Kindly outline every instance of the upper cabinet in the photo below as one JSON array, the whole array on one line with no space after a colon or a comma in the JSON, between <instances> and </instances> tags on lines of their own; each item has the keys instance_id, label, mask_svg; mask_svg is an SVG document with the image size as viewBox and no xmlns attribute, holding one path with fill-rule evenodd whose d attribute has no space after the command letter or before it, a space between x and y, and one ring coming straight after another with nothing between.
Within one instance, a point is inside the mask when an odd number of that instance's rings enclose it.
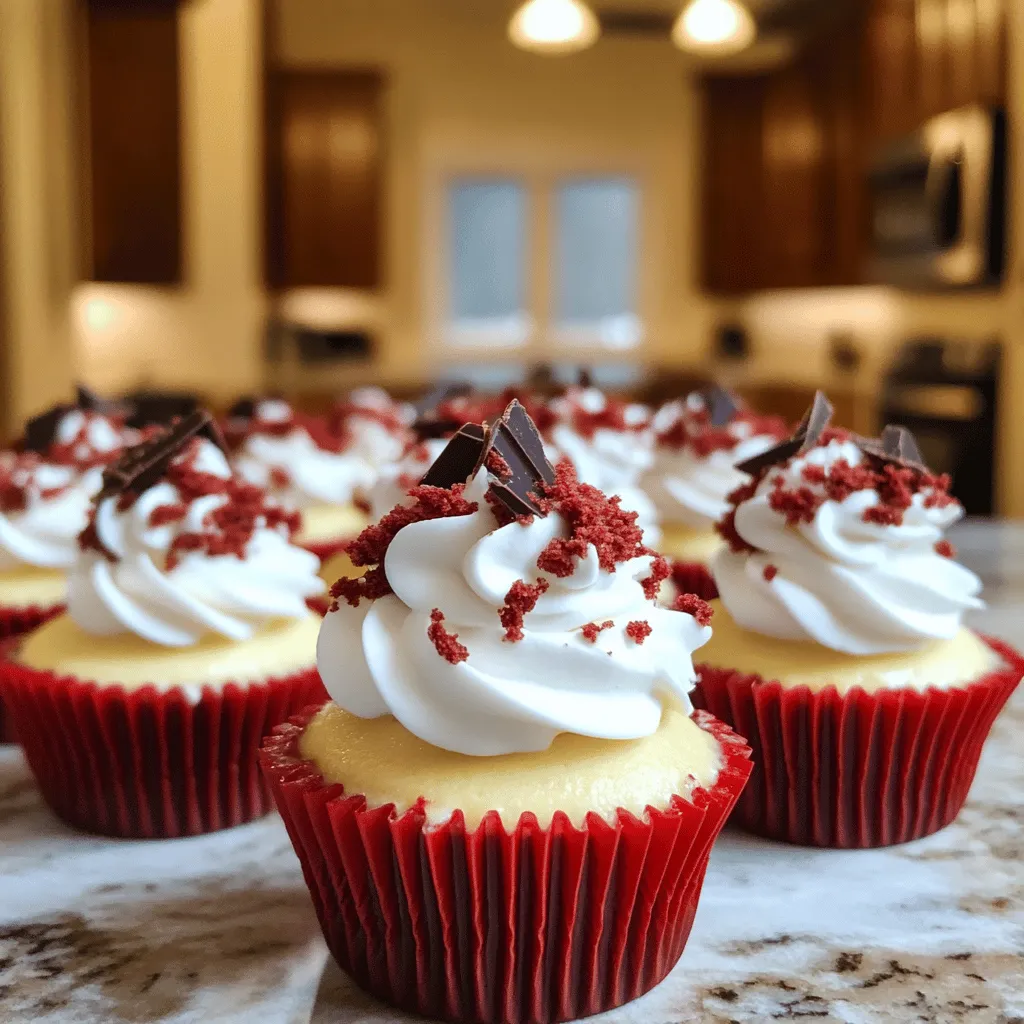
<instances>
[{"instance_id":1,"label":"upper cabinet","mask_svg":"<svg viewBox=\"0 0 1024 1024\"><path fill-rule=\"evenodd\" d=\"M703 256L704 286L712 292L735 293L759 289L860 284L867 233L867 167L872 151L882 142L911 132L936 113L971 103L1002 104L1005 100L1004 0L872 0L827 38L813 40L794 63L770 74L752 77L707 77L702 84L704 119Z\"/></svg>"},{"instance_id":2,"label":"upper cabinet","mask_svg":"<svg viewBox=\"0 0 1024 1024\"><path fill-rule=\"evenodd\" d=\"M83 49L85 72L85 216L87 244L85 276L96 281L170 285L181 280L181 198L178 29L175 3L152 0L131 4L109 0L89 0L84 16Z\"/></svg>"},{"instance_id":3,"label":"upper cabinet","mask_svg":"<svg viewBox=\"0 0 1024 1024\"><path fill-rule=\"evenodd\" d=\"M269 72L267 87L266 275L270 286L281 289L308 286L378 288L381 278L383 128L382 123L382 77L375 71L302 71L278 70Z\"/></svg>"}]
</instances>

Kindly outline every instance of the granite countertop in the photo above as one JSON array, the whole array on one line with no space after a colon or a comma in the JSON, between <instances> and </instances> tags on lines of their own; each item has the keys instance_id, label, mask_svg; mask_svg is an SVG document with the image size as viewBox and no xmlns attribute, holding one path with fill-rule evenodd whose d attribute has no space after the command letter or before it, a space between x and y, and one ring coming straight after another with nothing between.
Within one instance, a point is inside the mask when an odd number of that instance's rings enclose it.
<instances>
[{"instance_id":1,"label":"granite countertop","mask_svg":"<svg viewBox=\"0 0 1024 1024\"><path fill-rule=\"evenodd\" d=\"M955 824L936 836L887 851L839 852L792 848L726 832L714 850L697 919L683 959L668 979L644 999L597 1019L608 1024L678 1024L683 1021L758 1022L774 1020L971 1022L975 1024L1024 1024L1024 688L995 725L966 809ZM114 841L77 834L58 823L42 804L18 750L5 747L0 755L0 1022L259 1022L263 1024L390 1024L410 1020L358 992L328 960L301 875L283 826L276 817L206 838L150 843ZM1016 642L1024 612L1024 528L967 524L956 536L964 560L985 577L990 608L974 624Z\"/></svg>"}]
</instances>

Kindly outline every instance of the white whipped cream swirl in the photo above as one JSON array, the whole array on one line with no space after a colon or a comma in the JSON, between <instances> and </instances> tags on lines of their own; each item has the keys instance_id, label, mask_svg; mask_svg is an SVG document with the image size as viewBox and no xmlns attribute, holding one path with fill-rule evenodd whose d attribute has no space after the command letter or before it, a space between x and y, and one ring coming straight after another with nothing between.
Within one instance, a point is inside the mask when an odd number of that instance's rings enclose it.
<instances>
[{"instance_id":1,"label":"white whipped cream swirl","mask_svg":"<svg viewBox=\"0 0 1024 1024\"><path fill-rule=\"evenodd\" d=\"M471 515L416 523L401 529L388 550L384 567L395 594L354 607L344 603L327 615L321 628L317 656L321 676L334 702L364 719L390 714L427 743L460 753L483 756L542 750L562 731L616 740L648 736L657 729L666 702L691 710L688 694L695 679L690 653L708 640L711 632L689 615L660 608L647 598L639 581L650 575L651 557L641 557L619 566L613 574L600 568L593 546L570 577L562 579L538 572L537 558L553 537L567 535L566 525L558 513L499 528L483 499L483 474L467 490L467 498L480 501L480 509ZM519 579L531 584L543 576L550 586L524 620L524 639L508 642L498 616L507 592ZM453 664L440 655L427 633L435 607L444 612L444 625L469 650L466 660ZM639 645L625 633L628 623L648 621L652 633ZM580 631L585 624L613 621L592 644Z\"/></svg>"},{"instance_id":2,"label":"white whipped cream swirl","mask_svg":"<svg viewBox=\"0 0 1024 1024\"><path fill-rule=\"evenodd\" d=\"M574 390L551 404L559 420L549 432L554 458L566 456L575 467L579 480L595 487L607 494L621 496L623 508L638 513L638 525L643 529L647 543L655 545L660 538L659 519L655 505L639 485L640 475L652 465L653 434L648 426L649 410L641 404L626 405L624 415L626 430L599 426L590 434L581 433L572 425L573 410L576 406L588 414L599 415L606 407L609 399L597 388Z\"/></svg>"},{"instance_id":3,"label":"white whipped cream swirl","mask_svg":"<svg viewBox=\"0 0 1024 1024\"><path fill-rule=\"evenodd\" d=\"M397 506L409 503L408 491L418 484L447 445L449 441L442 439L427 439L409 449L400 460L383 468L368 494L371 521L377 521Z\"/></svg>"},{"instance_id":4,"label":"white whipped cream swirl","mask_svg":"<svg viewBox=\"0 0 1024 1024\"><path fill-rule=\"evenodd\" d=\"M321 448L300 422L285 433L255 431L247 435L233 458L235 470L247 481L265 489L289 507L301 509L321 505L347 505L375 482L378 472L366 453L371 443L366 436L361 444L352 444L339 453ZM257 419L266 423L287 423L294 415L286 402L265 399L257 405ZM372 433L381 428L374 424L366 429Z\"/></svg>"},{"instance_id":5,"label":"white whipped cream swirl","mask_svg":"<svg viewBox=\"0 0 1024 1024\"><path fill-rule=\"evenodd\" d=\"M167 479L144 491L128 509L119 510L116 496L99 501L94 524L99 541L117 559L113 561L93 549L83 550L69 577L69 613L85 631L96 634L134 633L154 643L173 647L194 645L207 633L244 641L273 620L308 616L307 599L323 592L324 584L318 577L319 559L291 543L284 528L269 528L261 516L241 558L228 554L212 556L200 550L183 550L173 568L166 567L172 543L182 532L201 532L209 514L229 501L225 494L206 495L189 503L183 519L158 526L151 525L150 516L158 507L178 505L183 496ZM193 468L225 480L232 475L226 459L217 447L203 439Z\"/></svg>"},{"instance_id":6,"label":"white whipped cream swirl","mask_svg":"<svg viewBox=\"0 0 1024 1024\"><path fill-rule=\"evenodd\" d=\"M770 434L754 434L752 424L739 418L724 427L736 440L735 448L715 450L702 456L690 445L675 446L658 442L654 447L651 466L641 477L640 486L653 504L659 522L678 524L697 530L710 530L728 509L727 496L749 479L735 465L769 450L779 440ZM691 395L684 401L670 403L658 411L653 424L656 436L668 430L673 423L705 405L699 395Z\"/></svg>"},{"instance_id":7,"label":"white whipped cream swirl","mask_svg":"<svg viewBox=\"0 0 1024 1024\"><path fill-rule=\"evenodd\" d=\"M7 452L0 453L0 471L10 484L24 495L23 508L0 511L0 572L26 565L43 568L66 569L73 565L78 555L77 537L86 525L91 500L101 487L102 468L96 465L84 470L73 464L54 463L30 453ZM64 446L75 445L71 456L87 462L107 452L112 458L124 443L124 432L106 417L73 409L63 416L55 429L54 444Z\"/></svg>"},{"instance_id":8,"label":"white whipped cream swirl","mask_svg":"<svg viewBox=\"0 0 1024 1024\"><path fill-rule=\"evenodd\" d=\"M820 495L822 486L805 482L801 471L806 464L829 468L842 460L855 467L865 458L853 442L835 440L766 473L752 498L737 505L735 531L758 552L720 551L711 565L723 603L740 626L771 637L814 642L855 656L911 650L929 640L951 638L959 631L965 611L984 607L978 596L982 583L972 572L934 550L944 531L964 513L960 504L926 508L927 489L915 494L900 526L865 522L864 511L880 502L876 490L857 490L840 502L827 498L817 509L811 522L788 525L785 516L768 504L776 477L784 477L786 490L805 487Z\"/></svg>"}]
</instances>

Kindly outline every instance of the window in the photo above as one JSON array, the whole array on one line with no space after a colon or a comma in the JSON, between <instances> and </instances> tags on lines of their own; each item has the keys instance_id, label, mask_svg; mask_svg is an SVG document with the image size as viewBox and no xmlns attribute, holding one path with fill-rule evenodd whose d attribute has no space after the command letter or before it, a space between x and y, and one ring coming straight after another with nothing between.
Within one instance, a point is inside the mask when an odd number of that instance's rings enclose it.
<instances>
[{"instance_id":1,"label":"window","mask_svg":"<svg viewBox=\"0 0 1024 1024\"><path fill-rule=\"evenodd\" d=\"M607 348L631 348L640 341L640 324L636 312L636 246L638 199L635 183L625 178L593 178L563 181L557 186L557 232L554 250L555 306L555 333L561 342L591 344L596 340Z\"/></svg>"},{"instance_id":2,"label":"window","mask_svg":"<svg viewBox=\"0 0 1024 1024\"><path fill-rule=\"evenodd\" d=\"M446 299L441 332L445 345L477 351L532 348L539 356L557 348L567 352L598 349L623 351L640 344L644 330L638 304L638 241L641 195L636 179L624 176L506 177L473 175L448 178L445 197L446 258L441 279Z\"/></svg>"},{"instance_id":3,"label":"window","mask_svg":"<svg viewBox=\"0 0 1024 1024\"><path fill-rule=\"evenodd\" d=\"M449 189L449 321L448 340L455 345L520 345L528 340L530 328L526 309L526 271L527 203L525 189L514 180L490 179L455 179Z\"/></svg>"}]
</instances>

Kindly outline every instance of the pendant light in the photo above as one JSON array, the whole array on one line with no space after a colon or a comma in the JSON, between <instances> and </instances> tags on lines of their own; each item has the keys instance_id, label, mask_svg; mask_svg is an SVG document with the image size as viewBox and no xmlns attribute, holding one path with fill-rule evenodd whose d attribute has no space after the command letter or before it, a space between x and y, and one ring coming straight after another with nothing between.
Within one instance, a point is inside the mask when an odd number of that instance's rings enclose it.
<instances>
[{"instance_id":1,"label":"pendant light","mask_svg":"<svg viewBox=\"0 0 1024 1024\"><path fill-rule=\"evenodd\" d=\"M680 48L690 52L712 56L723 56L736 53L746 48L754 41L756 34L756 25L748 9L738 0L690 0L675 22L672 33L673 42Z\"/></svg>"},{"instance_id":2,"label":"pendant light","mask_svg":"<svg viewBox=\"0 0 1024 1024\"><path fill-rule=\"evenodd\" d=\"M598 19L592 10L581 0L528 0L514 14L509 24L508 31L509 38L517 47L540 54L557 55L570 53L587 48L596 41L600 33Z\"/></svg>"}]
</instances>

